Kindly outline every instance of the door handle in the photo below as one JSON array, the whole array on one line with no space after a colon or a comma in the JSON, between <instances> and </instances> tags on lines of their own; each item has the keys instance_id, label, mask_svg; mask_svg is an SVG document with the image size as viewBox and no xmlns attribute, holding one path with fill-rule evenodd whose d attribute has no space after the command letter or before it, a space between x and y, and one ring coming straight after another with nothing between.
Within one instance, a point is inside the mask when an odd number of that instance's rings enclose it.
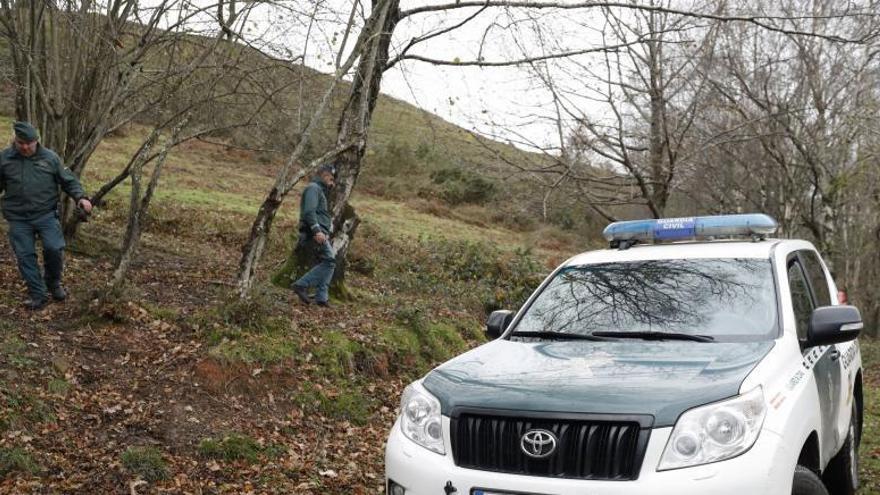
<instances>
[{"instance_id":1,"label":"door handle","mask_svg":"<svg viewBox=\"0 0 880 495\"><path fill-rule=\"evenodd\" d=\"M837 361L840 357L840 352L836 349L835 349L830 352L830 359L833 361Z\"/></svg>"}]
</instances>

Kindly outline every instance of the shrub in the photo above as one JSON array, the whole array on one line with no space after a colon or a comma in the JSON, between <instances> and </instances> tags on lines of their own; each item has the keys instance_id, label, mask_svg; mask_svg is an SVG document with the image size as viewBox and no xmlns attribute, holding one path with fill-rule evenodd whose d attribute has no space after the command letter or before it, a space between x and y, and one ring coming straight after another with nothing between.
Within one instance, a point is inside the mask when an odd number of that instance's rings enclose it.
<instances>
[{"instance_id":1,"label":"shrub","mask_svg":"<svg viewBox=\"0 0 880 495\"><path fill-rule=\"evenodd\" d=\"M391 140L379 149L377 153L371 157L371 161L375 163L375 169L378 175L383 176L397 176L412 169L416 160L416 156L410 147L405 143L399 143L394 140Z\"/></svg>"},{"instance_id":2,"label":"shrub","mask_svg":"<svg viewBox=\"0 0 880 495\"><path fill-rule=\"evenodd\" d=\"M493 198L496 192L495 184L480 174L457 167L445 167L432 172L430 177L433 183L439 187L438 194L446 202L453 205L470 203L477 204L484 204Z\"/></svg>"},{"instance_id":3,"label":"shrub","mask_svg":"<svg viewBox=\"0 0 880 495\"><path fill-rule=\"evenodd\" d=\"M160 451L154 447L147 446L143 447L130 447L122 454L121 459L123 467L132 474L138 476L147 481L152 482L167 479L169 475L166 464Z\"/></svg>"},{"instance_id":4,"label":"shrub","mask_svg":"<svg viewBox=\"0 0 880 495\"><path fill-rule=\"evenodd\" d=\"M276 303L274 299L265 287L254 288L248 299L241 299L235 296L230 297L225 303L219 306L217 315L223 323L252 331L271 331L278 330L288 324L286 320L270 317L273 313L272 306Z\"/></svg>"},{"instance_id":5,"label":"shrub","mask_svg":"<svg viewBox=\"0 0 880 495\"><path fill-rule=\"evenodd\" d=\"M475 310L491 311L503 307L513 309L522 304L534 288L540 283L543 269L529 250L519 249L511 252L503 251L487 243L474 241L437 239L424 237L414 244L403 244L395 247L400 255L388 259L387 274L381 275L401 291L429 293L442 297L454 298L462 306ZM407 260L419 259L417 268Z\"/></svg>"}]
</instances>

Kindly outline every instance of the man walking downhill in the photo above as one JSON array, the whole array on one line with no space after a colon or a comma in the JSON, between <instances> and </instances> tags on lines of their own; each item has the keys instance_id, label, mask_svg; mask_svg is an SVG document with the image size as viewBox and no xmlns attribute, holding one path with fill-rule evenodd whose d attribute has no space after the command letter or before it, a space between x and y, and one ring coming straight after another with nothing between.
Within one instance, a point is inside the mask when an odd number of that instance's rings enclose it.
<instances>
[{"instance_id":1,"label":"man walking downhill","mask_svg":"<svg viewBox=\"0 0 880 495\"><path fill-rule=\"evenodd\" d=\"M328 236L332 233L332 218L328 208L327 195L335 183L336 168L329 164L320 167L317 174L303 192L301 197L298 248L304 247L315 252L320 262L293 284L293 290L304 304L315 303L320 306L329 307L329 287L336 265L335 255ZM313 286L316 290L314 300L309 297L308 292Z\"/></svg>"},{"instance_id":2,"label":"man walking downhill","mask_svg":"<svg viewBox=\"0 0 880 495\"><path fill-rule=\"evenodd\" d=\"M47 305L49 294L56 302L66 299L66 293L62 286L63 252L65 245L58 216L59 187L76 202L78 206L88 213L92 207L75 175L64 165L56 153L40 145L37 130L28 122L15 122L12 146L0 151L0 193L4 193L0 201L0 207L9 227L8 235L21 275L27 286L29 297L25 302L27 309L38 310ZM42 240L44 268L42 275L38 265L35 240L38 236Z\"/></svg>"}]
</instances>

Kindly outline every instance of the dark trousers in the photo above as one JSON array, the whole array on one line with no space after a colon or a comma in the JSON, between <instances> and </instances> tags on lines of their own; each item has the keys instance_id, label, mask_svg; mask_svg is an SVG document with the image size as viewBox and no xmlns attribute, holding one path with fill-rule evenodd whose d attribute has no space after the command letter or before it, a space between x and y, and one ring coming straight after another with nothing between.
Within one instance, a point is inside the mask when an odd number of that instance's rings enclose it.
<instances>
[{"instance_id":1,"label":"dark trousers","mask_svg":"<svg viewBox=\"0 0 880 495\"><path fill-rule=\"evenodd\" d=\"M318 244L311 235L301 232L298 243L314 251L319 261L320 262L294 283L294 285L308 289L314 287L316 288L315 300L321 302L326 302L329 298L329 285L332 279L336 264L335 254L330 244L329 238L322 244Z\"/></svg>"},{"instance_id":2,"label":"dark trousers","mask_svg":"<svg viewBox=\"0 0 880 495\"><path fill-rule=\"evenodd\" d=\"M30 221L8 221L9 227L9 239L13 250L16 256L20 273L27 285L30 297L35 300L43 300L47 298L47 286L51 288L60 285L63 267L63 252L65 245L60 223L55 213L51 212ZM37 258L36 241L38 235L43 244L44 274L41 273Z\"/></svg>"}]
</instances>

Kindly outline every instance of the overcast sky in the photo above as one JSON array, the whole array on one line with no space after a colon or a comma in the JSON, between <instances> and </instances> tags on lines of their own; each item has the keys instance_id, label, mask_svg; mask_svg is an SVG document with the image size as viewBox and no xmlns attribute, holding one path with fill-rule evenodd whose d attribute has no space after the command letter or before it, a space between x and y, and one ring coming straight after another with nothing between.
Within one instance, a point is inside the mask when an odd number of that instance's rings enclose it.
<instances>
[{"instance_id":1,"label":"overcast sky","mask_svg":"<svg viewBox=\"0 0 880 495\"><path fill-rule=\"evenodd\" d=\"M439 66L419 61L405 60L384 74L382 92L411 103L467 129L494 136L506 136L521 146L524 142L556 146L559 139L552 119L554 115L549 92L533 80L527 67L494 67L490 68ZM481 57L487 61L504 61L522 58L525 53L538 53L537 38L547 34L535 33L534 22L524 22L521 11L512 14L499 9L489 9L464 26L415 47L409 52L436 59L470 61ZM290 55L301 53L306 32L310 33L306 64L325 73L333 69L331 51L338 48L349 2L342 0L329 0L337 6L320 13L320 21L310 27L291 14L286 21L275 23L276 29L249 33L253 38L264 37L276 50L287 46ZM597 32L603 22L596 12L549 12L541 11L541 24L552 28L552 50L582 49L602 44ZM399 24L394 33L392 56L412 38L435 30L440 26L454 25L474 13L478 9L456 9L449 12L419 15L407 18ZM403 1L402 10L430 3L420 1ZM250 20L254 26L262 26L259 15L253 15ZM579 85L580 81L568 81L568 85Z\"/></svg>"}]
</instances>

